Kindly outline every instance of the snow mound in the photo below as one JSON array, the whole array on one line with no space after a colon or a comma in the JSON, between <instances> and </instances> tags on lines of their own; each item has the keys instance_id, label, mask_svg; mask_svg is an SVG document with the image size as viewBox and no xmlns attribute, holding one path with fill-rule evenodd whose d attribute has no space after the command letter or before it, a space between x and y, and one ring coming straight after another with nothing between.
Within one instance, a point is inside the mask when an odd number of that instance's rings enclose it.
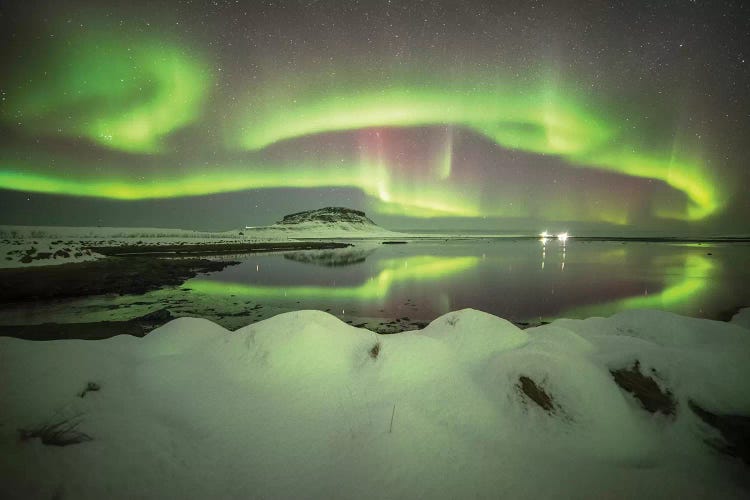
<instances>
[{"instance_id":1,"label":"snow mound","mask_svg":"<svg viewBox=\"0 0 750 500\"><path fill-rule=\"evenodd\" d=\"M141 339L123 336L101 341L34 342L0 337L0 457L0 481L8 498L338 498L632 498L742 498L750 494L750 485L742 462L711 447L723 437L701 419L691 405L716 414L750 415L750 332L741 326L650 311L627 312L608 318L565 320L523 331L495 316L469 309L445 314L420 331L385 336L353 327L322 311L299 311L280 315L232 332L203 319L178 318ZM675 405L672 414L652 413L613 374L637 366ZM67 418L92 440L63 447L45 445L29 431ZM27 438L19 441L17 429L23 429Z\"/></svg>"},{"instance_id":2,"label":"snow mound","mask_svg":"<svg viewBox=\"0 0 750 500\"><path fill-rule=\"evenodd\" d=\"M643 370L654 370L676 395L678 402L686 405L689 398L702 406L721 413L737 413L750 414L750 382L746 377L750 372L748 365L750 358L750 334L746 329L731 323L680 316L672 313L653 310L631 310L619 313L609 318L589 318L585 320L560 319L551 324L574 331L597 346L594 357L610 369L624 368L638 360Z\"/></svg>"},{"instance_id":3,"label":"snow mound","mask_svg":"<svg viewBox=\"0 0 750 500\"><path fill-rule=\"evenodd\" d=\"M739 312L732 317L731 322L732 323L742 327L750 329L750 307L739 310Z\"/></svg>"}]
</instances>

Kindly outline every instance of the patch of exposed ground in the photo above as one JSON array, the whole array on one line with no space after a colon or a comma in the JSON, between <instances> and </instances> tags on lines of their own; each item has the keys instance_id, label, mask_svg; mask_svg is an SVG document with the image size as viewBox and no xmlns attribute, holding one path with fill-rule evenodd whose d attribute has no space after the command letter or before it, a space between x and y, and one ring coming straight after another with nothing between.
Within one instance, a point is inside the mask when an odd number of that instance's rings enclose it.
<instances>
[{"instance_id":1,"label":"patch of exposed ground","mask_svg":"<svg viewBox=\"0 0 750 500\"><path fill-rule=\"evenodd\" d=\"M653 378L645 375L641 373L639 360L635 362L631 368L624 368L616 370L610 370L616 384L620 387L634 396L645 410L651 413L658 412L670 416L674 416L678 407L670 390L663 391ZM656 375L656 371L652 370L653 374Z\"/></svg>"},{"instance_id":2,"label":"patch of exposed ground","mask_svg":"<svg viewBox=\"0 0 750 500\"><path fill-rule=\"evenodd\" d=\"M523 375L519 377L519 381L517 387L525 398L525 399L530 400L547 412L552 413L556 413L556 406L552 397L541 387L529 377Z\"/></svg>"},{"instance_id":3,"label":"patch of exposed ground","mask_svg":"<svg viewBox=\"0 0 750 500\"><path fill-rule=\"evenodd\" d=\"M688 405L693 412L705 423L719 431L723 439L724 443L709 443L720 451L729 455L740 458L745 464L750 465L750 416L736 415L725 415L713 413L703 408L693 401L689 400Z\"/></svg>"}]
</instances>

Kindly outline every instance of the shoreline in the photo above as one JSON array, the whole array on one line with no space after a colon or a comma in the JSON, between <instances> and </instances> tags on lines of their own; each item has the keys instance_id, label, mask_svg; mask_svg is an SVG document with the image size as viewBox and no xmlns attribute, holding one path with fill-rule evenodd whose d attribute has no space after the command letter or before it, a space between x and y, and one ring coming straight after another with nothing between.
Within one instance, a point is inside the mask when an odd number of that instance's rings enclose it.
<instances>
[{"instance_id":1,"label":"shoreline","mask_svg":"<svg viewBox=\"0 0 750 500\"><path fill-rule=\"evenodd\" d=\"M278 252L298 250L345 248L351 244L328 242L292 242L243 244L165 245L133 245L114 247L94 247L96 252L104 254L105 258L93 261L75 262L54 265L7 268L0 269L0 280L4 285L0 290L0 305L10 303L112 294L140 294L166 286L179 285L201 273L220 271L238 261L219 261L200 258L209 255L231 255L242 253ZM178 259L159 258L166 255L182 257Z\"/></svg>"},{"instance_id":2,"label":"shoreline","mask_svg":"<svg viewBox=\"0 0 750 500\"><path fill-rule=\"evenodd\" d=\"M285 251L335 249L354 246L350 244L325 241L316 242L308 241L291 241L287 242L237 243L224 244L220 243L150 245L146 244L138 245L102 246L88 246L84 248L108 257L141 256L186 255L197 256L258 253L263 252L281 252Z\"/></svg>"},{"instance_id":3,"label":"shoreline","mask_svg":"<svg viewBox=\"0 0 750 500\"><path fill-rule=\"evenodd\" d=\"M355 246L350 241L297 241L249 243L202 243L182 242L159 245L151 243L85 247L105 256L99 260L52 265L0 269L0 278L6 286L0 289L0 310L10 311L17 307L34 310L52 305L57 301L97 298L117 300L116 296L137 295L178 287L199 274L217 272L238 263L243 255L308 250L338 249ZM96 339L122 334L141 336L175 318L191 316L191 312L182 307L183 297L172 301L159 299L148 308L126 305L118 307L124 314L87 319L39 317L31 325L26 316L0 326L0 336L44 340L75 338ZM210 313L197 315L218 323L231 330L251 324L291 310L272 303L251 301L243 305L235 303L225 311L220 307L206 309ZM392 334L422 329L429 323L430 317L409 318L404 312L386 316L340 315L339 319L353 326L366 328L379 334ZM522 329L543 325L557 316L535 315L528 317L516 317L508 320ZM748 304L737 304L711 319L727 321L741 308ZM360 245L366 241L386 243L384 239L357 240ZM160 311L166 313L161 319L151 316ZM317 308L330 312L324 305ZM661 241L668 244L675 241Z\"/></svg>"}]
</instances>

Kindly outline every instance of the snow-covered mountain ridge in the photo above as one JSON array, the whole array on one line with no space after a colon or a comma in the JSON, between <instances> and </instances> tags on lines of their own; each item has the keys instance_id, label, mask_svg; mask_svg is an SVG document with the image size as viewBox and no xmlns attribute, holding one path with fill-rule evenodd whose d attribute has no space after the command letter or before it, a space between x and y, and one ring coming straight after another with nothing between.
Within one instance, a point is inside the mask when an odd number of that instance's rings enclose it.
<instances>
[{"instance_id":1,"label":"snow-covered mountain ridge","mask_svg":"<svg viewBox=\"0 0 750 500\"><path fill-rule=\"evenodd\" d=\"M287 215L272 225L256 227L246 227L245 236L272 238L277 237L299 238L362 237L379 237L398 236L398 233L382 228L374 222L362 211L341 207L326 207L319 209L299 212Z\"/></svg>"},{"instance_id":2,"label":"snow-covered mountain ridge","mask_svg":"<svg viewBox=\"0 0 750 500\"><path fill-rule=\"evenodd\" d=\"M343 207L324 207L324 208L294 213L285 216L275 224L283 224L287 225L313 222L334 224L343 222L355 224L369 225L376 226L374 222L366 216L365 212Z\"/></svg>"}]
</instances>

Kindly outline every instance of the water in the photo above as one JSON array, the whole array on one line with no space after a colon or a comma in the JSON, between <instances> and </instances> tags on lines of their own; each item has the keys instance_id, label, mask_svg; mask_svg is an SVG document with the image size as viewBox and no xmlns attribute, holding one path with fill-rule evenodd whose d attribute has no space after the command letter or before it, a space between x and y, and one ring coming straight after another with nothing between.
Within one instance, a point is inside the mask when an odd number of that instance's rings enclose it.
<instances>
[{"instance_id":1,"label":"water","mask_svg":"<svg viewBox=\"0 0 750 500\"><path fill-rule=\"evenodd\" d=\"M332 251L255 256L211 276L192 280L185 285L206 294L263 300L284 305L299 304L301 308L328 309L337 314L365 317L404 317L428 321L451 310L472 307L503 317L519 321L565 316L607 315L628 308L654 307L698 317L718 317L739 306L750 304L749 273L750 247L746 244L680 244L633 242L542 242L531 240L486 240L421 243L402 245L375 245Z\"/></svg>"},{"instance_id":2,"label":"water","mask_svg":"<svg viewBox=\"0 0 750 500\"><path fill-rule=\"evenodd\" d=\"M35 305L33 309L6 310L1 321L6 324L53 321L66 322L126 319L166 306L174 315L205 317L233 329L287 310L324 309L350 322L386 332L417 326L452 310L472 307L521 323L533 324L559 317L584 317L610 314L630 308L657 308L695 317L726 319L739 307L750 305L750 243L710 243L703 244L569 240L565 245L555 239L545 243L527 239L415 241L404 245L383 245L379 243L359 243L347 249L231 256L242 263L212 274L200 276L175 287L136 296L90 298Z\"/></svg>"}]
</instances>

